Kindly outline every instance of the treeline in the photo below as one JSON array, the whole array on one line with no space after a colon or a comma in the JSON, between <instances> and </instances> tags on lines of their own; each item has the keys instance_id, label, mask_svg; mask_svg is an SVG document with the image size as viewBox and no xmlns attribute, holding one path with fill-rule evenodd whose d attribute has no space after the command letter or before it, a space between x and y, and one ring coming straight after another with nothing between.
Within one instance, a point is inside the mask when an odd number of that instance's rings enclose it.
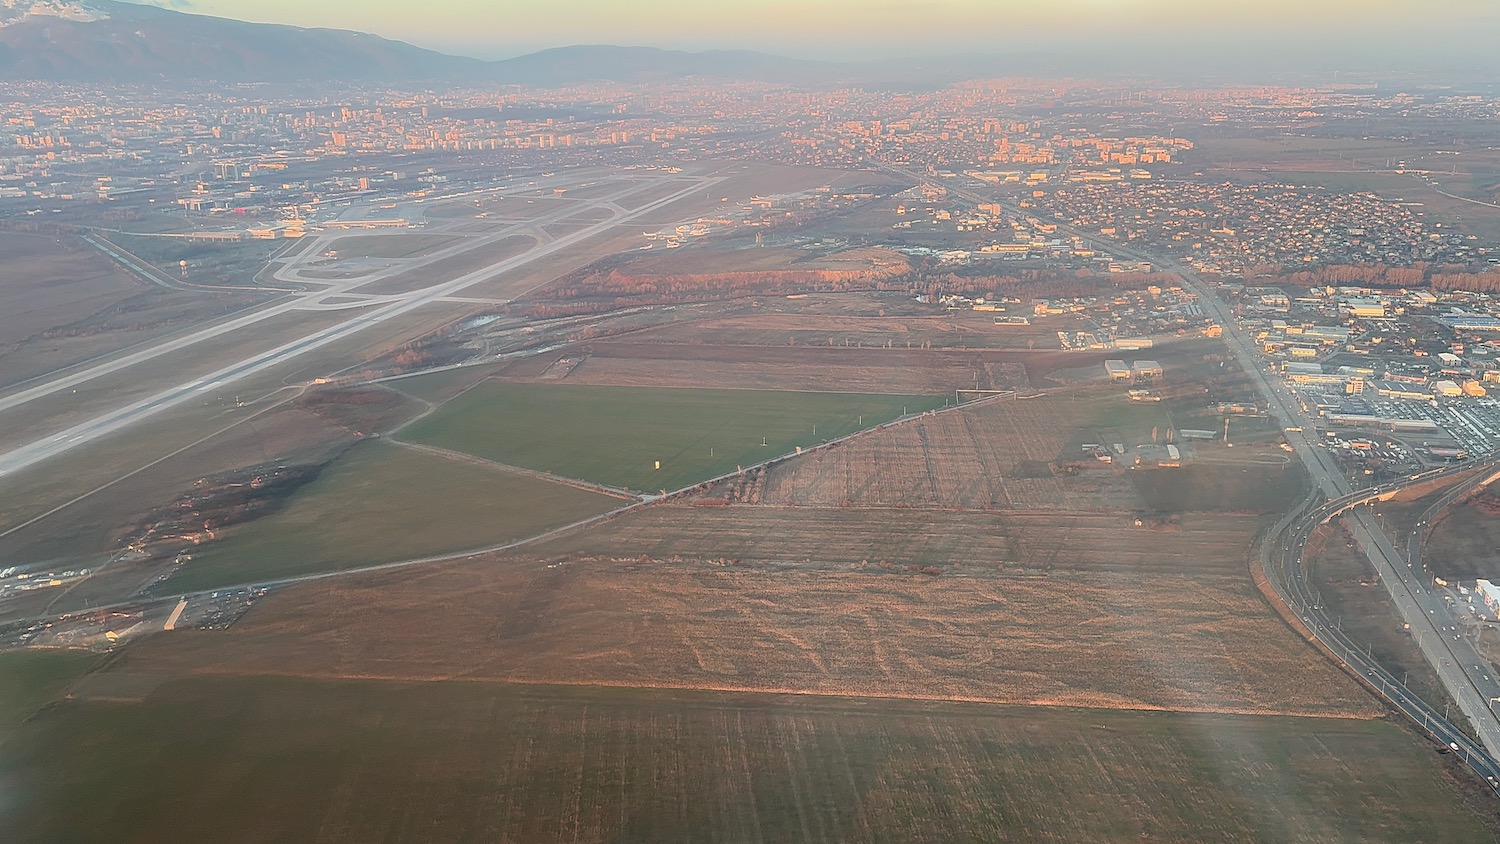
<instances>
[{"instance_id":1,"label":"treeline","mask_svg":"<svg viewBox=\"0 0 1500 844\"><path fill-rule=\"evenodd\" d=\"M1488 293L1500 292L1500 271L1469 272L1463 266L1435 265L1419 262L1409 267L1394 267L1381 264L1331 265L1287 273L1281 266L1260 266L1247 269L1245 276L1247 282L1265 285L1287 285L1303 287L1354 286L1378 289L1412 289L1429 287L1436 291L1462 291Z\"/></svg>"},{"instance_id":2,"label":"treeline","mask_svg":"<svg viewBox=\"0 0 1500 844\"><path fill-rule=\"evenodd\" d=\"M781 271L659 276L632 276L616 270L592 273L532 294L523 305L533 317L545 318L602 313L629 307L767 295L788 295L801 293L888 292L925 296L933 302L946 295L1026 299L1095 297L1110 296L1122 290L1143 290L1153 285L1167 287L1181 284L1181 279L1173 273L1099 273L1088 270L1070 271L1025 270L1014 275L963 275L958 272L904 269L871 271Z\"/></svg>"},{"instance_id":3,"label":"treeline","mask_svg":"<svg viewBox=\"0 0 1500 844\"><path fill-rule=\"evenodd\" d=\"M549 319L573 316L604 314L623 308L631 306L631 302L619 300L600 300L565 302L536 302L534 295L526 299L518 300L517 304L507 306L501 310L507 314L523 313L533 318L542 319Z\"/></svg>"},{"instance_id":4,"label":"treeline","mask_svg":"<svg viewBox=\"0 0 1500 844\"><path fill-rule=\"evenodd\" d=\"M1462 291L1482 293L1500 293L1500 270L1481 273L1436 273L1431 276L1430 283L1434 291Z\"/></svg>"},{"instance_id":5,"label":"treeline","mask_svg":"<svg viewBox=\"0 0 1500 844\"><path fill-rule=\"evenodd\" d=\"M1428 266L1420 263L1409 267L1393 267L1381 264L1328 265L1287 273L1285 268L1277 265L1250 267L1245 272L1246 282L1263 283L1267 282L1305 287L1334 286L1358 286L1376 288L1406 288L1427 286Z\"/></svg>"},{"instance_id":6,"label":"treeline","mask_svg":"<svg viewBox=\"0 0 1500 844\"><path fill-rule=\"evenodd\" d=\"M1181 279L1172 273L1097 273L1087 270L1065 273L1032 270L1013 275L991 276L966 276L951 272L940 275L923 275L913 282L913 291L933 299L946 295L973 297L994 296L1020 299L1100 297L1125 290L1143 290L1152 286L1168 287L1181 284Z\"/></svg>"},{"instance_id":7,"label":"treeline","mask_svg":"<svg viewBox=\"0 0 1500 844\"><path fill-rule=\"evenodd\" d=\"M0 232L10 232L26 234L40 234L54 236L79 233L86 230L70 224L39 221L28 218L26 219L0 219Z\"/></svg>"},{"instance_id":8,"label":"treeline","mask_svg":"<svg viewBox=\"0 0 1500 844\"><path fill-rule=\"evenodd\" d=\"M534 293L531 298L540 301L589 301L610 300L614 306L656 305L750 296L905 289L905 283L899 280L910 271L910 267L902 263L862 270L787 270L657 275L632 275L617 269L584 275Z\"/></svg>"}]
</instances>

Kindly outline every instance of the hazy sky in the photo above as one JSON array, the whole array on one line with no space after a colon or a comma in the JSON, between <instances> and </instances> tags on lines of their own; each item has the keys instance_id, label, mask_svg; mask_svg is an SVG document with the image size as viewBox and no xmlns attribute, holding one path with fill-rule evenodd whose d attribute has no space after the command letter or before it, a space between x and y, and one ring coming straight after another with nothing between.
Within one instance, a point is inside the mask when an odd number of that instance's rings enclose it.
<instances>
[{"instance_id":1,"label":"hazy sky","mask_svg":"<svg viewBox=\"0 0 1500 844\"><path fill-rule=\"evenodd\" d=\"M690 49L750 48L813 56L823 53L842 56L892 48L908 54L1009 47L1070 39L1092 41L1122 38L1154 43L1290 38L1301 43L1323 39L1346 48L1352 40L1389 44L1416 37L1431 47L1434 39L1458 39L1457 49L1479 48L1500 34L1500 0L134 0L187 11L249 20L362 30L435 48L492 58L550 46L596 43L647 45Z\"/></svg>"}]
</instances>

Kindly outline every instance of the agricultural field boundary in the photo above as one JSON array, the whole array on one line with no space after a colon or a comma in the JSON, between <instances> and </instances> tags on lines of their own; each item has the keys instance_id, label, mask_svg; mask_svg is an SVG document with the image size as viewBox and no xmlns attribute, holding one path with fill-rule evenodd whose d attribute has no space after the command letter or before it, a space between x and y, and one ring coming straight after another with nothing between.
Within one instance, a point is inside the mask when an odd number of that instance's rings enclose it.
<instances>
[{"instance_id":1,"label":"agricultural field boundary","mask_svg":"<svg viewBox=\"0 0 1500 844\"><path fill-rule=\"evenodd\" d=\"M400 447L430 454L439 457L495 470L507 474L525 477L630 501L638 501L639 497L626 490L580 479L567 477L492 460L482 457L427 444L409 442L392 436L385 439Z\"/></svg>"},{"instance_id":2,"label":"agricultural field boundary","mask_svg":"<svg viewBox=\"0 0 1500 844\"><path fill-rule=\"evenodd\" d=\"M313 573L269 581L261 580L217 587L215 591L223 592L260 588L272 589L331 579L392 571L424 565L462 561L487 555L511 551L567 536L578 531L611 521L639 509L696 495L714 485L741 476L741 471L723 474L665 494L647 494L624 506L528 537L500 544L367 566ZM1022 397L996 396L958 406L940 408L909 415L823 443L803 448L802 452L779 455L757 464L743 467L743 473L760 470L851 441L856 438L923 418L1003 400L1018 400ZM137 607L139 599L92 607L91 612ZM200 593L193 592L153 595L153 600L167 603ZM52 615L15 620L20 623L53 620Z\"/></svg>"}]
</instances>

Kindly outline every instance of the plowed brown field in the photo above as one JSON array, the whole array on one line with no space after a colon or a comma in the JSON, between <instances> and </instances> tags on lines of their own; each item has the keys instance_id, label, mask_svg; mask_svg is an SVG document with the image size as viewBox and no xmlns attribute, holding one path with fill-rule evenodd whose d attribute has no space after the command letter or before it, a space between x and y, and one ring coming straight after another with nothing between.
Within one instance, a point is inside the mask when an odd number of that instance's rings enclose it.
<instances>
[{"instance_id":1,"label":"plowed brown field","mask_svg":"<svg viewBox=\"0 0 1500 844\"><path fill-rule=\"evenodd\" d=\"M999 400L958 411L918 419L773 468L764 482L763 502L821 506L944 507L1069 510L1133 510L1144 506L1126 476L1103 465L1074 476L1056 475L1046 465L1064 456L1064 449L1082 430L1066 396L1019 400Z\"/></svg>"},{"instance_id":2,"label":"plowed brown field","mask_svg":"<svg viewBox=\"0 0 1500 844\"><path fill-rule=\"evenodd\" d=\"M1022 363L989 358L979 352L830 347L714 346L620 342L599 342L572 348L565 355L580 360L565 377L568 383L608 386L701 387L914 394L939 394L965 388L1008 390L1026 388L1029 383ZM519 370L505 374L506 380L528 380Z\"/></svg>"},{"instance_id":3,"label":"plowed brown field","mask_svg":"<svg viewBox=\"0 0 1500 844\"><path fill-rule=\"evenodd\" d=\"M445 567L299 587L266 604L227 634L191 634L147 640L130 656L133 668L154 673L195 672L401 679L490 679L522 682L962 699L1069 706L1372 717L1379 711L1368 695L1287 629L1270 623L1262 600L1246 577L1141 575L1126 582L1118 575L1074 572L1058 576L929 575L880 569L834 572L769 565L724 566L703 562L616 562L597 560L540 565L500 559L485 567ZM701 550L712 554L710 531Z\"/></svg>"}]
</instances>

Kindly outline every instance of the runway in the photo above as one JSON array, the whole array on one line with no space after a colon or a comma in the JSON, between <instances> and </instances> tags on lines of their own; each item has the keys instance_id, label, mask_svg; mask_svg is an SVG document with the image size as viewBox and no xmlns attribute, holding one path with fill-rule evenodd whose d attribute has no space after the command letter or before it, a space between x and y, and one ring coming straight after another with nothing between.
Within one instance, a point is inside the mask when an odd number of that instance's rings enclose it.
<instances>
[{"instance_id":1,"label":"runway","mask_svg":"<svg viewBox=\"0 0 1500 844\"><path fill-rule=\"evenodd\" d=\"M139 423L155 415L363 331L506 273L543 259L679 201L723 181L718 177L678 177L674 180L687 183L682 189L627 212L616 201L658 183L627 181L628 187L599 199L584 200L516 227L522 229L536 227L594 210L605 210L609 217L574 232L536 242L529 250L466 274L410 293L381 295L350 302L327 303L328 297L356 295L358 288L390 276L393 272L377 272L362 277L324 283L324 289L312 291L165 343L125 355L0 398L0 412L73 387L256 324L277 315L300 310L368 309L357 316L174 386L0 454L0 477L13 474ZM276 273L278 280L299 281L295 260ZM514 227L476 241L482 242L515 235ZM466 251L458 247L434 254L433 261ZM301 251L303 256L316 249L316 243Z\"/></svg>"}]
</instances>

